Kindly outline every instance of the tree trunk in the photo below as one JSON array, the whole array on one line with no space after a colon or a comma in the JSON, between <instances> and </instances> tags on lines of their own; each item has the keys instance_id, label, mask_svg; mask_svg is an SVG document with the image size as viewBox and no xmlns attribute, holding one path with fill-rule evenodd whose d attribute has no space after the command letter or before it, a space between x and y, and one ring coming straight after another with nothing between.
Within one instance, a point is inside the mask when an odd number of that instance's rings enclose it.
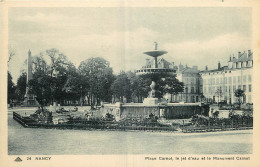
<instances>
[{"instance_id":1,"label":"tree trunk","mask_svg":"<svg viewBox=\"0 0 260 167\"><path fill-rule=\"evenodd\" d=\"M87 95L88 101L88 105L90 105L90 97L91 96Z\"/></svg>"}]
</instances>

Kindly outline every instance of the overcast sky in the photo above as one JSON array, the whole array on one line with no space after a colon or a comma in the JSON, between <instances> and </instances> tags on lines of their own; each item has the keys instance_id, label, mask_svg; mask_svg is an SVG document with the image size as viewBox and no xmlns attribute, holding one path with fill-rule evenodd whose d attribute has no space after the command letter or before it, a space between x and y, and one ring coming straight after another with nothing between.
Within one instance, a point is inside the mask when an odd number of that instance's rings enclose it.
<instances>
[{"instance_id":1,"label":"overcast sky","mask_svg":"<svg viewBox=\"0 0 260 167\"><path fill-rule=\"evenodd\" d=\"M9 13L9 45L13 47L16 51L16 55L11 61L9 67L15 83L26 58L29 48L33 56L37 55L41 52L54 47L64 54L78 67L80 62L89 58L99 56L104 58L109 61L115 73L117 73L121 70L133 70L141 67L144 63L147 56L142 53L154 49L154 41L157 41L159 50L165 50L169 53L163 56L166 60L190 66L197 65L200 69L204 69L207 64L210 69L216 68L219 60L224 66L232 54L237 55L238 51L246 51L251 48L251 8L233 8L229 7L221 8L183 8L179 7L175 8L90 8L10 8Z\"/></svg>"}]
</instances>

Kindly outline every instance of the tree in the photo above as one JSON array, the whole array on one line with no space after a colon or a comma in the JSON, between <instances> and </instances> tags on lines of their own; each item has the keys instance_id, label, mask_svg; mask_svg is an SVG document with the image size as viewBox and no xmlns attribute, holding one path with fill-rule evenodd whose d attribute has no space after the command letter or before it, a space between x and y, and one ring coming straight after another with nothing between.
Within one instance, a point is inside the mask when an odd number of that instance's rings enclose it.
<instances>
[{"instance_id":1,"label":"tree","mask_svg":"<svg viewBox=\"0 0 260 167\"><path fill-rule=\"evenodd\" d=\"M151 80L148 78L143 78L138 76L134 73L130 71L126 73L130 82L130 88L131 96L132 100L137 97L137 102L141 103L143 98L147 97L150 90L150 87L149 87Z\"/></svg>"},{"instance_id":2,"label":"tree","mask_svg":"<svg viewBox=\"0 0 260 167\"><path fill-rule=\"evenodd\" d=\"M15 100L16 98L15 90L16 88L12 80L12 77L9 71L8 72L8 96L7 101L9 104L11 100Z\"/></svg>"},{"instance_id":3,"label":"tree","mask_svg":"<svg viewBox=\"0 0 260 167\"><path fill-rule=\"evenodd\" d=\"M61 102L66 93L63 88L66 81L68 77L70 71L69 69L73 68L74 65L69 61L68 61L66 56L62 53L60 53L57 49L51 48L53 49L46 50L44 53L49 60L50 62L48 66L48 74L50 77L50 85L51 89L52 101L59 101L60 104Z\"/></svg>"},{"instance_id":4,"label":"tree","mask_svg":"<svg viewBox=\"0 0 260 167\"><path fill-rule=\"evenodd\" d=\"M8 62L7 62L8 64L8 66L11 60L15 54L15 49L11 46L9 44L8 51Z\"/></svg>"},{"instance_id":5,"label":"tree","mask_svg":"<svg viewBox=\"0 0 260 167\"><path fill-rule=\"evenodd\" d=\"M22 73L19 77L17 81L17 85L16 90L17 97L19 101L23 101L25 93L26 93L26 85L27 75L24 71L24 73Z\"/></svg>"},{"instance_id":6,"label":"tree","mask_svg":"<svg viewBox=\"0 0 260 167\"><path fill-rule=\"evenodd\" d=\"M239 108L241 108L241 97L245 96L244 90L238 89L236 89L234 93L235 97L239 98L238 99L239 104Z\"/></svg>"},{"instance_id":7,"label":"tree","mask_svg":"<svg viewBox=\"0 0 260 167\"><path fill-rule=\"evenodd\" d=\"M10 103L10 101L16 99L15 91L16 87L15 89L15 84L13 83L13 79L10 72L8 70L7 74L8 84L8 93L7 102ZM9 65L11 60L15 54L15 50L10 46L9 47L8 55L8 59L7 63L9 67Z\"/></svg>"},{"instance_id":8,"label":"tree","mask_svg":"<svg viewBox=\"0 0 260 167\"><path fill-rule=\"evenodd\" d=\"M116 78L116 79L111 86L112 91L114 96L118 98L122 103L123 101L123 97L127 98L128 101L131 97L131 90L130 81L126 73L122 71L121 71L119 75Z\"/></svg>"},{"instance_id":9,"label":"tree","mask_svg":"<svg viewBox=\"0 0 260 167\"><path fill-rule=\"evenodd\" d=\"M74 65L69 61L67 60L66 56L61 53L56 49L49 49L37 56L33 58L33 79L29 82L29 86L31 87L30 91L37 96L37 100L42 106L46 105L55 101L57 101L60 103L64 100L66 96L66 92L64 88L64 86L70 74L73 70L70 69L75 69Z\"/></svg>"},{"instance_id":10,"label":"tree","mask_svg":"<svg viewBox=\"0 0 260 167\"><path fill-rule=\"evenodd\" d=\"M33 80L32 78L29 82L29 93L36 95L36 98L38 102L41 106L42 110L43 108L43 107L50 103L52 99L51 100L52 94L51 87L49 86L51 81L51 77L43 73L38 73L40 72L33 74Z\"/></svg>"},{"instance_id":11,"label":"tree","mask_svg":"<svg viewBox=\"0 0 260 167\"><path fill-rule=\"evenodd\" d=\"M172 95L175 95L181 92L183 92L184 86L184 84L178 80L175 76L169 76L161 74L157 74L159 75L149 75L142 77L145 81L151 83L153 79L156 83L155 90L156 90L155 97L160 98L161 98L166 94L168 93ZM150 87L150 85L148 86Z\"/></svg>"},{"instance_id":12,"label":"tree","mask_svg":"<svg viewBox=\"0 0 260 167\"><path fill-rule=\"evenodd\" d=\"M127 73L130 80L131 86L131 90L132 96L136 96L138 98L138 102L142 102L141 99L147 97L151 89L150 87L152 80L155 80L156 84L155 88L156 92L155 95L157 98L161 98L166 94L168 93L172 95L175 95L181 92L183 92L183 83L181 82L173 76L161 75L148 75L150 74L143 76L136 76L136 74L131 72L129 72Z\"/></svg>"},{"instance_id":13,"label":"tree","mask_svg":"<svg viewBox=\"0 0 260 167\"><path fill-rule=\"evenodd\" d=\"M111 94L112 96L111 89L111 85L113 82L115 78L113 74L112 68L109 66L110 64L108 61L100 57L96 57L94 58L90 58L86 60L81 62L78 68L80 76L82 77L81 81L86 84L83 91L86 96L88 97L89 102L93 108L94 104L99 105L101 101L111 101Z\"/></svg>"},{"instance_id":14,"label":"tree","mask_svg":"<svg viewBox=\"0 0 260 167\"><path fill-rule=\"evenodd\" d=\"M200 96L199 96L201 100L202 101L200 102L205 101L205 97L203 93L200 93Z\"/></svg>"},{"instance_id":15,"label":"tree","mask_svg":"<svg viewBox=\"0 0 260 167\"><path fill-rule=\"evenodd\" d=\"M77 70L75 69L70 69L72 70L69 76L68 77L66 82L63 88L63 89L66 93L66 99L69 100L76 100L80 99L81 100L81 104L83 104L83 99L82 99L86 94L84 90L86 90L86 87L88 87L88 83L86 78L81 76Z\"/></svg>"},{"instance_id":16,"label":"tree","mask_svg":"<svg viewBox=\"0 0 260 167\"><path fill-rule=\"evenodd\" d=\"M164 94L167 93L171 94L172 95L176 95L181 92L183 92L184 86L183 82L181 82L175 77L166 77L164 81L165 82L164 87Z\"/></svg>"}]
</instances>

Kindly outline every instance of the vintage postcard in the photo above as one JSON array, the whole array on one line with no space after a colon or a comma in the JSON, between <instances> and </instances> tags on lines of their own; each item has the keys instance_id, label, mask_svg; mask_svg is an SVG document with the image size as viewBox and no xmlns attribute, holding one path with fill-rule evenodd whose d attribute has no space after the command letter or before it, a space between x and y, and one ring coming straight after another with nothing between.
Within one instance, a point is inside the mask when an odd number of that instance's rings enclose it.
<instances>
[{"instance_id":1,"label":"vintage postcard","mask_svg":"<svg viewBox=\"0 0 260 167\"><path fill-rule=\"evenodd\" d=\"M260 125L259 102L260 24L260 2L256 0L242 0L160 1L117 1L46 2L40 1L21 2L1 1L1 72L0 166L15 167L48 166L156 166L260 166L259 155Z\"/></svg>"}]
</instances>

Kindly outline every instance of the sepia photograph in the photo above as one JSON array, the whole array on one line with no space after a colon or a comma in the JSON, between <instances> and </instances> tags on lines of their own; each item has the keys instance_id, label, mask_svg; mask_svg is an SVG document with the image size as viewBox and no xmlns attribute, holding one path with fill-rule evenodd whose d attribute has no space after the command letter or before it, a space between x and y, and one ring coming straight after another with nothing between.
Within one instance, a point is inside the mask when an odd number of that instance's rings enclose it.
<instances>
[{"instance_id":1,"label":"sepia photograph","mask_svg":"<svg viewBox=\"0 0 260 167\"><path fill-rule=\"evenodd\" d=\"M7 108L5 112L7 131L7 155L13 157L13 162L17 163L33 159L51 161L52 156L61 155L130 155L137 156L144 155L141 159L145 161L172 161L184 160L203 160L203 158L185 157L187 155L212 155L210 160L249 161L254 151L255 107L256 98L253 94L255 89L255 61L257 51L254 46L254 35L253 8L249 6L191 6L187 7L175 6L110 6L106 7L94 6L67 6L62 7L52 6L36 6L8 7L6 21L7 25L6 58L6 78L7 94L4 100Z\"/></svg>"}]
</instances>

